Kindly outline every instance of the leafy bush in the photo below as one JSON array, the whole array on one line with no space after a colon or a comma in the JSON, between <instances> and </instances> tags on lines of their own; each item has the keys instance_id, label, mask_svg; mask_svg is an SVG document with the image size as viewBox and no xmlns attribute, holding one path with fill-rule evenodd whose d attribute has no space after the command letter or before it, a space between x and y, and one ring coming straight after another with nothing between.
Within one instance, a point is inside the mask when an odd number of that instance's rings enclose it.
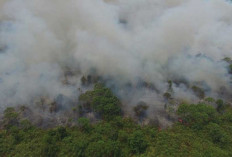
<instances>
[{"instance_id":1,"label":"leafy bush","mask_svg":"<svg viewBox=\"0 0 232 157\"><path fill-rule=\"evenodd\" d=\"M148 147L148 142L146 140L144 135L142 131L138 130L134 132L129 138L129 146L131 150L132 153L140 154L145 152L147 147Z\"/></svg>"},{"instance_id":2,"label":"leafy bush","mask_svg":"<svg viewBox=\"0 0 232 157\"><path fill-rule=\"evenodd\" d=\"M85 107L89 107L94 111L98 113L102 116L103 119L109 120L116 116L122 115L121 114L120 102L119 99L115 96L114 96L110 89L105 87L101 84L96 84L93 91L88 91L80 96L79 99L83 102Z\"/></svg>"},{"instance_id":3,"label":"leafy bush","mask_svg":"<svg viewBox=\"0 0 232 157\"><path fill-rule=\"evenodd\" d=\"M211 122L216 122L220 119L218 119L218 115L215 109L211 106L210 106L203 104L191 105L185 104L181 104L183 105L180 105L177 112L180 117L183 121L183 123L190 127L195 129L198 130L203 128L203 127Z\"/></svg>"}]
</instances>

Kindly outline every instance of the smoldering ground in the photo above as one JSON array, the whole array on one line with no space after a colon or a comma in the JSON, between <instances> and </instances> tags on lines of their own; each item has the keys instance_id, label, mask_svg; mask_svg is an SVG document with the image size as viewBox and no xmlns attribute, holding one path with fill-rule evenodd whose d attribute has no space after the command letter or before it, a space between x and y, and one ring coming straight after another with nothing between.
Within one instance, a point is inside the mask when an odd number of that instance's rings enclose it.
<instances>
[{"instance_id":1,"label":"smoldering ground","mask_svg":"<svg viewBox=\"0 0 232 157\"><path fill-rule=\"evenodd\" d=\"M231 42L232 34L232 3L224 0L129 0L49 0L0 0L0 103L2 109L11 106L26 105L39 114L45 117L45 112L37 111L35 100L42 98L48 98L53 101L62 99L57 99L61 94L63 98L59 112L66 111L78 103L78 95L86 88L81 85L81 77L89 75L100 76L106 85L121 99L125 113L132 114L133 107L143 100L149 107L148 113L149 117L162 117L165 101L162 95L168 91L169 84L168 80L172 80L172 98L181 101L197 102L200 98L193 91L192 86L198 86L205 91L205 95L217 98L223 98L229 100L231 96L231 75L228 71L228 63L221 60L226 57L232 57L232 46ZM47 116L56 116L46 113Z\"/></svg>"}]
</instances>

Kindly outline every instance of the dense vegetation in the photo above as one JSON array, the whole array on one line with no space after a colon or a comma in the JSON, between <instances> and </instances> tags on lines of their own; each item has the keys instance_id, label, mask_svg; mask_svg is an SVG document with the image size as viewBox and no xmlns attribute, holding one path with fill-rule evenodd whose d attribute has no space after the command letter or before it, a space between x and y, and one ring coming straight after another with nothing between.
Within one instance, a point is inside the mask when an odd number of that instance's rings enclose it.
<instances>
[{"instance_id":1,"label":"dense vegetation","mask_svg":"<svg viewBox=\"0 0 232 157\"><path fill-rule=\"evenodd\" d=\"M184 104L180 105L176 113L179 119L171 128L161 129L155 125L150 125L142 126L135 123L132 119L123 117L120 107L120 101L112 93L109 89L98 83L93 91L89 91L79 96L82 102L79 106L79 110L83 112L87 110L95 111L101 120L92 124L90 120L84 117L77 119L77 126L59 126L55 128L46 129L42 129L32 125L28 120L19 118L19 113L13 108L7 108L4 113L4 117L2 123L3 127L0 131L0 156L5 157L54 157L58 156L63 157L126 157L131 156L150 157L154 156L163 157L202 157L232 157L232 109L221 100L216 101L217 107L215 108L206 103L196 104ZM213 102L213 98L207 98L206 101Z\"/></svg>"}]
</instances>

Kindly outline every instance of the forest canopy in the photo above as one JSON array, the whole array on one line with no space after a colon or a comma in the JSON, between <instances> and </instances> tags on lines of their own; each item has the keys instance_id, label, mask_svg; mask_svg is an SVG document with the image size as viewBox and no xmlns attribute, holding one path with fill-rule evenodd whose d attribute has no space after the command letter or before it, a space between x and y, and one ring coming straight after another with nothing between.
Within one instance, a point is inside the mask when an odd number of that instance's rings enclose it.
<instances>
[{"instance_id":1,"label":"forest canopy","mask_svg":"<svg viewBox=\"0 0 232 157\"><path fill-rule=\"evenodd\" d=\"M111 90L105 87L101 84L96 84L93 90L83 93L80 97L83 111L87 108L90 110L94 110L99 117L98 121L94 123L84 116L76 120L76 125L72 126L59 126L52 128L43 129L31 124L29 120L20 117L20 112L13 108L7 108L4 112L4 116L0 133L0 156L29 157L27 156L58 157L111 157L135 156L148 157L184 157L188 156L195 157L201 156L208 157L228 157L232 156L232 108L226 104L221 100L218 101L219 106L222 105L223 107L216 108L211 106L206 103L192 104L181 104L176 113L178 117L178 121L174 122L173 127L161 128L156 124L144 125L139 125L134 119L123 117L120 107L120 102L118 98L112 94ZM207 102L212 99L209 98L205 101Z\"/></svg>"}]
</instances>

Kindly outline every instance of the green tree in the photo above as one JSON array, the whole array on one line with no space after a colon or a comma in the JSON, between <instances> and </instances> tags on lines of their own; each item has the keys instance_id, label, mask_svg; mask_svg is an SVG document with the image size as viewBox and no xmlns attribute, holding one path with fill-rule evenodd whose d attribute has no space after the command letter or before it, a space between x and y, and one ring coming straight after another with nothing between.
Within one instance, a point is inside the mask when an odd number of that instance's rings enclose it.
<instances>
[{"instance_id":1,"label":"green tree","mask_svg":"<svg viewBox=\"0 0 232 157\"><path fill-rule=\"evenodd\" d=\"M99 141L90 143L87 148L85 152L86 157L94 157L92 156L97 157L120 157L122 156L121 152L122 153L120 148L120 144L118 142L109 140L106 141L100 140Z\"/></svg>"},{"instance_id":2,"label":"green tree","mask_svg":"<svg viewBox=\"0 0 232 157\"><path fill-rule=\"evenodd\" d=\"M225 107L224 103L222 99L218 99L216 102L217 106L217 108L216 108L219 113L223 113L225 111Z\"/></svg>"},{"instance_id":3,"label":"green tree","mask_svg":"<svg viewBox=\"0 0 232 157\"><path fill-rule=\"evenodd\" d=\"M8 129L13 126L18 126L19 124L19 115L15 110L13 107L8 107L4 112L4 116L3 121L4 127Z\"/></svg>"},{"instance_id":4,"label":"green tree","mask_svg":"<svg viewBox=\"0 0 232 157\"><path fill-rule=\"evenodd\" d=\"M80 94L79 100L83 102L85 107L86 106L92 108L92 110L98 113L102 116L103 119L108 120L113 119L113 117L121 115L120 101L119 100L116 96L114 96L110 89L105 87L101 84L97 83L99 84L96 84L93 91L88 91L85 93L81 95Z\"/></svg>"},{"instance_id":5,"label":"green tree","mask_svg":"<svg viewBox=\"0 0 232 157\"><path fill-rule=\"evenodd\" d=\"M181 104L183 105L180 105L177 111L177 113L183 121L183 123L192 128L197 129L201 129L206 125L211 122L216 122L220 119L218 119L218 115L215 109L211 106L210 106L203 104L191 105L185 104Z\"/></svg>"},{"instance_id":6,"label":"green tree","mask_svg":"<svg viewBox=\"0 0 232 157\"><path fill-rule=\"evenodd\" d=\"M146 150L148 146L148 142L147 142L143 133L141 130L136 130L138 131L133 132L131 136L129 138L128 143L129 141L129 146L132 153L139 154L144 153Z\"/></svg>"},{"instance_id":7,"label":"green tree","mask_svg":"<svg viewBox=\"0 0 232 157\"><path fill-rule=\"evenodd\" d=\"M43 139L43 143L42 147L41 154L43 157L55 157L57 156L58 148L56 143L57 143L56 137L54 135L56 134L52 131L49 131L47 135L45 135Z\"/></svg>"},{"instance_id":8,"label":"green tree","mask_svg":"<svg viewBox=\"0 0 232 157\"><path fill-rule=\"evenodd\" d=\"M81 118L78 119L78 124L81 130L85 132L90 132L91 130L91 125L89 119L81 117Z\"/></svg>"},{"instance_id":9,"label":"green tree","mask_svg":"<svg viewBox=\"0 0 232 157\"><path fill-rule=\"evenodd\" d=\"M206 130L213 142L220 145L221 146L223 146L229 143L228 138L229 140L229 136L227 134L218 124L214 123L210 123L206 128Z\"/></svg>"}]
</instances>

